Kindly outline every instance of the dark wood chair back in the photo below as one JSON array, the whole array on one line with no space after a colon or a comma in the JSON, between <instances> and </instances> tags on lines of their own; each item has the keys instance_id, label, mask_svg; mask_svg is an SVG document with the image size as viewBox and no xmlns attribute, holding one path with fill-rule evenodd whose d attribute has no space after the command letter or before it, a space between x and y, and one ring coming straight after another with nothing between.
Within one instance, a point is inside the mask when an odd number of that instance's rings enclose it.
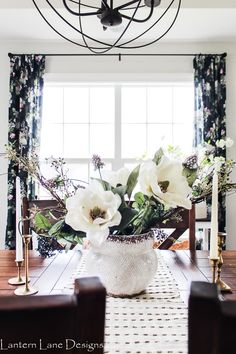
<instances>
[{"instance_id":1,"label":"dark wood chair back","mask_svg":"<svg viewBox=\"0 0 236 354\"><path fill-rule=\"evenodd\" d=\"M162 229L174 229L174 231L167 237L165 241L160 244L158 248L161 249L166 249L170 248L173 244L185 231L189 229L189 248L191 251L195 251L196 246L195 241L196 243L195 236L195 205L193 204L191 210L184 209L182 208L178 208L178 213L182 220L178 222L174 221L168 221L165 223L161 223L157 226Z\"/></svg>"},{"instance_id":2,"label":"dark wood chair back","mask_svg":"<svg viewBox=\"0 0 236 354\"><path fill-rule=\"evenodd\" d=\"M158 228L163 229L174 229L174 231L159 245L158 249L169 249L173 244L185 231L189 229L189 249L194 252L196 248L195 231L195 206L193 203L192 209L188 210L183 208L178 208L178 214L181 218L181 221L177 222L173 221L167 221L166 223L162 223L158 224ZM23 217L29 217L30 213L30 208L34 206L38 207L40 210L50 208L55 208L55 210L59 203L55 200L49 199L51 200L34 200L30 201L24 196L22 206L22 213ZM24 233L28 234L30 230L30 221L24 223Z\"/></svg>"},{"instance_id":3,"label":"dark wood chair back","mask_svg":"<svg viewBox=\"0 0 236 354\"><path fill-rule=\"evenodd\" d=\"M0 328L1 348L5 348L12 343L16 345L15 349L10 350L11 353L42 353L46 348L48 353L58 352L62 354L69 353L79 353L84 354L90 352L98 354L103 354L104 343L105 302L106 291L98 277L86 277L75 280L74 295L57 295L22 297L1 297L0 306Z\"/></svg>"},{"instance_id":4,"label":"dark wood chair back","mask_svg":"<svg viewBox=\"0 0 236 354\"><path fill-rule=\"evenodd\" d=\"M192 282L189 300L189 305L188 326L189 332L188 337L188 354L235 354L236 350L235 345L236 307L236 301L221 301L219 297L217 285L215 284L204 282Z\"/></svg>"},{"instance_id":5,"label":"dark wood chair back","mask_svg":"<svg viewBox=\"0 0 236 354\"><path fill-rule=\"evenodd\" d=\"M30 216L30 209L34 207L36 207L40 210L54 209L54 212L55 216L59 216L61 211L57 211L58 206L58 202L56 200L52 199L44 199L46 200L37 199L29 201L27 197L23 197L22 202L22 216L24 219L28 219ZM25 220L23 224L23 233L25 234L29 234L31 225L29 220Z\"/></svg>"}]
</instances>

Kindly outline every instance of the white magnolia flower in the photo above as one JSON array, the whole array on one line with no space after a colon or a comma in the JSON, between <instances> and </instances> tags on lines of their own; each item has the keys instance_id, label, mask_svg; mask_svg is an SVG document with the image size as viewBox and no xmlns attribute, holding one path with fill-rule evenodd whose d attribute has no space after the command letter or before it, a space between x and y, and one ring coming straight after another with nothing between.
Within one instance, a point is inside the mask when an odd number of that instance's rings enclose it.
<instances>
[{"instance_id":1,"label":"white magnolia flower","mask_svg":"<svg viewBox=\"0 0 236 354\"><path fill-rule=\"evenodd\" d=\"M223 139L218 140L216 142L216 146L222 149L225 147L226 143L227 142Z\"/></svg>"},{"instance_id":2,"label":"white magnolia flower","mask_svg":"<svg viewBox=\"0 0 236 354\"><path fill-rule=\"evenodd\" d=\"M231 146L235 143L234 142L231 138L227 137L229 138L217 140L216 142L216 146L223 149L224 148L226 147L227 148L233 147Z\"/></svg>"},{"instance_id":3,"label":"white magnolia flower","mask_svg":"<svg viewBox=\"0 0 236 354\"><path fill-rule=\"evenodd\" d=\"M150 197L152 196L162 203L167 205L173 207L181 206L188 209L191 209L191 202L188 198L188 196L191 192L191 189L188 185L186 178L182 175L183 169L182 165L179 161L169 160L166 156L162 156L160 163L157 165L152 161L147 162L142 165L140 169L139 178L139 182L142 192L146 195Z\"/></svg>"},{"instance_id":4,"label":"white magnolia flower","mask_svg":"<svg viewBox=\"0 0 236 354\"><path fill-rule=\"evenodd\" d=\"M74 229L74 230L86 232L87 236L91 243L99 245L106 240L109 234L109 227L119 225L121 220L121 215L118 209L121 203L121 199L120 196L110 191L104 191L103 187L96 181L94 181L85 189L78 189L75 195L67 199L66 203L67 213L64 221Z\"/></svg>"},{"instance_id":5,"label":"white magnolia flower","mask_svg":"<svg viewBox=\"0 0 236 354\"><path fill-rule=\"evenodd\" d=\"M213 166L217 172L219 172L222 166L225 162L225 158L221 156L216 156L218 157L214 157L213 163L215 164Z\"/></svg>"},{"instance_id":6,"label":"white magnolia flower","mask_svg":"<svg viewBox=\"0 0 236 354\"><path fill-rule=\"evenodd\" d=\"M126 167L124 167L116 171L104 170L103 169L102 175L104 180L109 183L112 187L116 187L118 185L116 184L126 185L127 183L130 172Z\"/></svg>"}]
</instances>

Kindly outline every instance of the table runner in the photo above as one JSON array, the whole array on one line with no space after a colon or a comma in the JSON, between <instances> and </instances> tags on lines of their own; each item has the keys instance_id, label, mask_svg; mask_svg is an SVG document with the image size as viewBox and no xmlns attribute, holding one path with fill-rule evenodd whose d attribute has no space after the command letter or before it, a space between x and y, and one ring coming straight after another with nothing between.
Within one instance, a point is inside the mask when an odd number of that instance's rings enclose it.
<instances>
[{"instance_id":1,"label":"table runner","mask_svg":"<svg viewBox=\"0 0 236 354\"><path fill-rule=\"evenodd\" d=\"M169 268L160 254L157 250L158 262L158 269L154 279L147 289L145 293L131 298L121 298L107 297L106 304L105 343L105 348L104 353L109 354L113 354L117 353L122 354L155 354L159 353L166 354L187 354L187 308L180 296L177 285ZM71 276L74 278L82 276L86 276L85 264L87 252L84 252L78 270ZM68 284L69 289L72 284Z\"/></svg>"}]
</instances>

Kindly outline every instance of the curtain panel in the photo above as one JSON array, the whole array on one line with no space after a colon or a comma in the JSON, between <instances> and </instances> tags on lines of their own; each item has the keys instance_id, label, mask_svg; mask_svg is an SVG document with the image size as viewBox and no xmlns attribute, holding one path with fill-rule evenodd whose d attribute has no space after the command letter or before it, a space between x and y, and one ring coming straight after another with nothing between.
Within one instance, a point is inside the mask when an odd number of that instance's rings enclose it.
<instances>
[{"instance_id":1,"label":"curtain panel","mask_svg":"<svg viewBox=\"0 0 236 354\"><path fill-rule=\"evenodd\" d=\"M42 98L45 68L45 56L37 55L10 55L10 91L9 114L9 120L8 143L14 147L18 153L24 156L29 156L31 153L36 152L39 145L41 123L42 103ZM9 162L8 171L8 210L5 246L10 249L15 249L15 229L16 225L15 218L15 213L16 195L15 184L16 176L19 176L21 181L21 193L30 197L34 197L35 189L34 184L28 175L26 171L21 170L19 166L15 166L12 162Z\"/></svg>"},{"instance_id":2,"label":"curtain panel","mask_svg":"<svg viewBox=\"0 0 236 354\"><path fill-rule=\"evenodd\" d=\"M215 147L215 156L221 156L225 157L225 151L216 146L216 140L225 139L226 135L226 53L220 55L199 55L195 56L193 61L194 71L195 103L194 135L194 146L197 147L201 146L205 143L209 144ZM219 231L225 231L225 197L221 195L219 197ZM209 200L209 206L211 204Z\"/></svg>"}]
</instances>

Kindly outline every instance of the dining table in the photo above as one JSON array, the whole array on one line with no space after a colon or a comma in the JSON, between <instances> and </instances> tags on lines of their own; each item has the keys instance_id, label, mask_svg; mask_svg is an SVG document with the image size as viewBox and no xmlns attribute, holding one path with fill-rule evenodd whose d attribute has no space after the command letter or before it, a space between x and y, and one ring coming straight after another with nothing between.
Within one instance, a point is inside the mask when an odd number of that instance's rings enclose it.
<instances>
[{"instance_id":1,"label":"dining table","mask_svg":"<svg viewBox=\"0 0 236 354\"><path fill-rule=\"evenodd\" d=\"M129 353L134 354L138 353L187 354L188 350L188 300L192 281L212 282L212 270L209 261L209 252L198 250L193 252L189 250L156 250L158 261L157 273L154 279L144 293L131 298L119 298L108 296L106 301L105 330L105 346L104 353L109 354L119 353L124 354ZM42 258L37 251L29 251L29 271L31 284L38 289L38 293L32 296L45 295L65 294L73 292L73 282L76 277L86 276L85 264L87 251L74 250L58 252L49 258ZM8 279L16 276L15 252L8 250L0 250L0 302L2 296L14 296L15 286L8 284ZM231 288L231 293L224 293L223 298L230 300L236 300L236 251L223 251L223 264L221 277Z\"/></svg>"},{"instance_id":2,"label":"dining table","mask_svg":"<svg viewBox=\"0 0 236 354\"><path fill-rule=\"evenodd\" d=\"M79 264L81 257L81 251L56 252L51 258L42 258L37 251L30 251L29 261L31 284L34 284L39 290L37 295L53 294L57 294L62 292L67 282L69 277ZM166 250L159 250L158 252L162 257L170 269L177 284L181 298L187 303L191 281L212 281L212 272L209 260L209 252L198 250L191 252L188 250L178 250L174 251ZM15 251L11 250L0 250L0 296L14 296L15 286L8 284L8 279L16 276L17 271L15 263ZM236 251L223 251L223 257L224 263L222 269L222 279L232 288L232 293L227 293L223 296L230 300L236 300Z\"/></svg>"}]
</instances>

